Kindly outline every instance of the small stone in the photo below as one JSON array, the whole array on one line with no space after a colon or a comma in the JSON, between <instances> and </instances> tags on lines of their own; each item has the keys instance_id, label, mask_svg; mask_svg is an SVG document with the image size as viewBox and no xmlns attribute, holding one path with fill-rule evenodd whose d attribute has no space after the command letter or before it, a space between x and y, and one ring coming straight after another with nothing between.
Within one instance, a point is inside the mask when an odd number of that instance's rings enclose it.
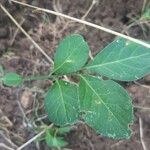
<instances>
[{"instance_id":1,"label":"small stone","mask_svg":"<svg viewBox=\"0 0 150 150\"><path fill-rule=\"evenodd\" d=\"M32 92L28 91L24 91L21 97L21 103L24 108L27 109L31 107L33 102Z\"/></svg>"},{"instance_id":2,"label":"small stone","mask_svg":"<svg viewBox=\"0 0 150 150\"><path fill-rule=\"evenodd\" d=\"M2 123L3 125L4 123L5 127L9 128L13 126L13 124L7 116L2 116L0 120Z\"/></svg>"}]
</instances>

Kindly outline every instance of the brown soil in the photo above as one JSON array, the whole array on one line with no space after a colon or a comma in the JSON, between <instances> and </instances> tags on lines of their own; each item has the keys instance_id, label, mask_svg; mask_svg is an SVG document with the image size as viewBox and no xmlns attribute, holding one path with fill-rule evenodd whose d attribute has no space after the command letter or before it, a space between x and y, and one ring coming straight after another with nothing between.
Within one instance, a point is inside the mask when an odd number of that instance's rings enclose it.
<instances>
[{"instance_id":1,"label":"brown soil","mask_svg":"<svg viewBox=\"0 0 150 150\"><path fill-rule=\"evenodd\" d=\"M15 149L38 133L34 129L38 127L42 122L36 120L45 115L43 108L43 94L51 83L46 81L35 81L33 82L27 82L19 88L11 88L0 85L0 143L5 143L6 145ZM65 19L41 12L33 11L30 9L1 0L1 2L22 26L52 59L56 47L60 39L71 33L80 33L85 37L89 44L93 55L94 55L101 49L113 40L114 36L96 29L79 24ZM17 28L1 9L0 11L0 64L3 65L6 70L15 71L23 76L38 74L47 74L52 65L47 60L32 44ZM77 150L142 150L143 148L141 142L140 133L139 118L141 118L143 123L143 139L148 149L150 146L150 109L143 109L135 108L135 119L134 124L130 127L134 130L131 139L118 141L114 140L98 135L88 127L82 124L76 126L65 138L69 142L68 149ZM96 3L88 15L85 20L114 29L115 30L121 32L133 21L133 18L140 16L143 4L143 0L134 1L136 0L101 0ZM71 0L42 0L44 1L36 0L24 0L24 2L41 7L47 8L80 18L85 14L91 4L91 0L83 0L79 1ZM137 106L150 107L150 75L134 83L120 83L126 88L133 99L133 104ZM126 33L134 37L149 41L150 39L150 25L143 25L145 32L138 24L126 30ZM49 149L44 142L32 143L23 150L47 150ZM47 122L47 118L41 121ZM5 150L5 148L0 148L1 150Z\"/></svg>"}]
</instances>

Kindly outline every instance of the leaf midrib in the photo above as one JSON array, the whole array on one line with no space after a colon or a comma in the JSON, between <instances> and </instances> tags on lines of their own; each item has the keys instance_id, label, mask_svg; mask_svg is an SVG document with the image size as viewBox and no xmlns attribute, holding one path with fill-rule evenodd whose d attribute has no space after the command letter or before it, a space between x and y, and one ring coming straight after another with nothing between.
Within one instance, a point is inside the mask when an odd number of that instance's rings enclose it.
<instances>
[{"instance_id":1,"label":"leaf midrib","mask_svg":"<svg viewBox=\"0 0 150 150\"><path fill-rule=\"evenodd\" d=\"M123 128L123 130L125 130L124 127L125 126L121 124L117 118L109 108L106 104L100 97L97 93L91 86L87 81L81 74L80 76L86 83L90 88L96 95L100 100L102 104L103 103L107 110L111 112L114 117Z\"/></svg>"},{"instance_id":2,"label":"leaf midrib","mask_svg":"<svg viewBox=\"0 0 150 150\"><path fill-rule=\"evenodd\" d=\"M62 98L60 98L62 102L63 108L65 115L66 122L68 122L67 114L66 109L66 107L64 106L66 106L64 101L63 92L62 94L61 84L60 86L59 81L56 81L56 82L58 85L60 93L60 97Z\"/></svg>"},{"instance_id":3,"label":"leaf midrib","mask_svg":"<svg viewBox=\"0 0 150 150\"><path fill-rule=\"evenodd\" d=\"M66 60L70 58L72 54L76 51L77 48L76 48L73 50L72 51L66 58L62 64L56 68L53 72L55 72L61 68L67 61ZM79 44L79 48L81 46L82 42ZM70 49L70 48L69 47L69 49Z\"/></svg>"},{"instance_id":4,"label":"leaf midrib","mask_svg":"<svg viewBox=\"0 0 150 150\"><path fill-rule=\"evenodd\" d=\"M148 54L149 56L150 54L150 53L146 53L146 54L139 55L134 57L131 57L127 58L114 61L100 64L96 65L88 66L84 68L95 68L105 66L111 64L123 62L127 60L130 60L131 58L131 60L144 56Z\"/></svg>"}]
</instances>

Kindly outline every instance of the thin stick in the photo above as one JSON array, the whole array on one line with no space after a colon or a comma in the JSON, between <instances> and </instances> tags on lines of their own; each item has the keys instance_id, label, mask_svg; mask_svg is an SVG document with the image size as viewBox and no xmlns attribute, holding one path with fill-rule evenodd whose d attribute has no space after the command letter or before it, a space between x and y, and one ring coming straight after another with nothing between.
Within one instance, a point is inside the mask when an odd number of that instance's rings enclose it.
<instances>
[{"instance_id":1,"label":"thin stick","mask_svg":"<svg viewBox=\"0 0 150 150\"><path fill-rule=\"evenodd\" d=\"M17 148L17 145L15 144L8 138L7 137L5 134L1 133L0 134L11 146L12 146L16 148Z\"/></svg>"},{"instance_id":2,"label":"thin stick","mask_svg":"<svg viewBox=\"0 0 150 150\"><path fill-rule=\"evenodd\" d=\"M16 150L14 149L9 147L3 143L0 143L0 147L2 147L8 150Z\"/></svg>"},{"instance_id":3,"label":"thin stick","mask_svg":"<svg viewBox=\"0 0 150 150\"><path fill-rule=\"evenodd\" d=\"M32 124L30 124L28 118L26 116L25 112L24 111L19 100L17 100L17 103L20 110L23 116L23 124L25 124L26 126L28 126L28 127L32 127ZM18 94L17 94L18 95ZM18 97L18 96L17 97Z\"/></svg>"},{"instance_id":4,"label":"thin stick","mask_svg":"<svg viewBox=\"0 0 150 150\"><path fill-rule=\"evenodd\" d=\"M134 108L141 109L141 110L150 111L150 108L149 107L145 107L136 105L134 105Z\"/></svg>"},{"instance_id":5,"label":"thin stick","mask_svg":"<svg viewBox=\"0 0 150 150\"><path fill-rule=\"evenodd\" d=\"M121 37L136 43L144 46L148 48L150 48L150 44L149 44L145 42L131 37L118 32L112 30L101 26L97 25L93 23L89 22L79 19L66 15L61 13L46 9L42 8L41 8L34 6L21 2L14 0L9 0L12 2L25 6L36 9L40 11L42 11L58 16L64 17L64 18L72 20L79 23L84 24L88 26L93 27L100 30L104 31L117 36Z\"/></svg>"},{"instance_id":6,"label":"thin stick","mask_svg":"<svg viewBox=\"0 0 150 150\"><path fill-rule=\"evenodd\" d=\"M143 132L143 123L141 118L139 118L139 122L140 130L140 138L143 149L143 150L147 150L147 148L145 144Z\"/></svg>"},{"instance_id":7,"label":"thin stick","mask_svg":"<svg viewBox=\"0 0 150 150\"><path fill-rule=\"evenodd\" d=\"M47 128L45 129L35 136L21 146L16 150L21 150L25 147L30 144L39 137L44 134ZM54 125L52 123L48 128L50 128Z\"/></svg>"},{"instance_id":8,"label":"thin stick","mask_svg":"<svg viewBox=\"0 0 150 150\"><path fill-rule=\"evenodd\" d=\"M142 12L144 13L145 8L147 1L148 0L143 0Z\"/></svg>"},{"instance_id":9,"label":"thin stick","mask_svg":"<svg viewBox=\"0 0 150 150\"><path fill-rule=\"evenodd\" d=\"M14 18L6 9L4 6L3 7L1 3L0 6L1 8L7 15L16 25L24 34L33 44L47 59L49 62L53 64L53 61L44 51L32 38L20 25Z\"/></svg>"},{"instance_id":10,"label":"thin stick","mask_svg":"<svg viewBox=\"0 0 150 150\"><path fill-rule=\"evenodd\" d=\"M96 0L93 0L92 3L87 11L81 19L81 20L85 20L85 19L88 15L94 6L97 2Z\"/></svg>"},{"instance_id":11,"label":"thin stick","mask_svg":"<svg viewBox=\"0 0 150 150\"><path fill-rule=\"evenodd\" d=\"M141 84L139 82L135 81L133 82L138 85L147 89L150 89L150 86Z\"/></svg>"},{"instance_id":12,"label":"thin stick","mask_svg":"<svg viewBox=\"0 0 150 150\"><path fill-rule=\"evenodd\" d=\"M19 29L18 27L14 33L12 40L10 42L10 46L12 46L19 31ZM24 19L20 22L20 26L22 26L23 22L24 24L25 19Z\"/></svg>"}]
</instances>

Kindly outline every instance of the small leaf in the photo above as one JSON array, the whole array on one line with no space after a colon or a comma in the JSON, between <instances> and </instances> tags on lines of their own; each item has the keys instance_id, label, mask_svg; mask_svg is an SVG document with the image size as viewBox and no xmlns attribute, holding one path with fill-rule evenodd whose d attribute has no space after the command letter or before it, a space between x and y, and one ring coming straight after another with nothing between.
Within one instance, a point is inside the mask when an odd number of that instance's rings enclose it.
<instances>
[{"instance_id":1,"label":"small leaf","mask_svg":"<svg viewBox=\"0 0 150 150\"><path fill-rule=\"evenodd\" d=\"M150 8L146 9L144 13L142 15L142 19L145 19L150 20Z\"/></svg>"},{"instance_id":2,"label":"small leaf","mask_svg":"<svg viewBox=\"0 0 150 150\"><path fill-rule=\"evenodd\" d=\"M63 128L58 128L57 131L59 134L65 134L70 132L71 128L72 127L61 127Z\"/></svg>"},{"instance_id":3,"label":"small leaf","mask_svg":"<svg viewBox=\"0 0 150 150\"><path fill-rule=\"evenodd\" d=\"M99 133L104 136L111 137L116 139L129 138L131 134L131 131L128 126L131 122L132 124L133 116L133 110L131 100L126 91L119 85L113 81L111 80L101 80L95 77L89 76L81 76L79 88L79 94L80 104L82 116L85 122Z\"/></svg>"},{"instance_id":4,"label":"small leaf","mask_svg":"<svg viewBox=\"0 0 150 150\"><path fill-rule=\"evenodd\" d=\"M45 138L46 142L49 147L54 147L58 148L66 146L68 143L61 137L52 136L50 132L47 131L46 133L46 137Z\"/></svg>"},{"instance_id":5,"label":"small leaf","mask_svg":"<svg viewBox=\"0 0 150 150\"><path fill-rule=\"evenodd\" d=\"M3 83L7 86L18 86L23 82L23 78L19 75L15 73L12 72L10 73L5 74L2 78Z\"/></svg>"},{"instance_id":6,"label":"small leaf","mask_svg":"<svg viewBox=\"0 0 150 150\"><path fill-rule=\"evenodd\" d=\"M54 71L52 71L56 74L65 74L75 72L81 69L81 67L83 67L86 62L88 58L89 49L88 45L84 40L82 36L77 34L73 34L69 36L68 36L62 41L60 43L58 47L57 48L56 53L54 57Z\"/></svg>"},{"instance_id":7,"label":"small leaf","mask_svg":"<svg viewBox=\"0 0 150 150\"><path fill-rule=\"evenodd\" d=\"M85 67L88 71L95 73L97 73L112 79L125 81L129 81L136 80L150 73L150 48L147 48L143 46L126 40L122 38L119 38L111 43L102 50L102 52L98 53L94 59Z\"/></svg>"},{"instance_id":8,"label":"small leaf","mask_svg":"<svg viewBox=\"0 0 150 150\"><path fill-rule=\"evenodd\" d=\"M77 86L73 84L71 84L65 81L59 80L61 81L56 81L52 87L49 90L45 98L45 108L49 118L54 124L62 126L75 123L78 119L78 109L79 105L78 100Z\"/></svg>"}]
</instances>

